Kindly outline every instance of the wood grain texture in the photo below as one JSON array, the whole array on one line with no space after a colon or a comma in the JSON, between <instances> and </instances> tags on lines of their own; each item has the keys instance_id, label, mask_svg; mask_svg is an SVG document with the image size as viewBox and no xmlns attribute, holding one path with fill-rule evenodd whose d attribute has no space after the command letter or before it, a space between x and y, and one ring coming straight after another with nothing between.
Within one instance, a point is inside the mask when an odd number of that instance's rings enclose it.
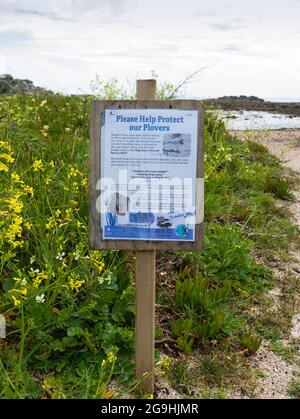
<instances>
[{"instance_id":1,"label":"wood grain texture","mask_svg":"<svg viewBox=\"0 0 300 419\"><path fill-rule=\"evenodd\" d=\"M155 100L156 98L157 83L155 79L150 79L148 80L137 80L136 87L136 92L137 100Z\"/></svg>"},{"instance_id":2,"label":"wood grain texture","mask_svg":"<svg viewBox=\"0 0 300 419\"><path fill-rule=\"evenodd\" d=\"M100 223L100 215L97 210L95 204L99 193L96 189L96 185L101 173L101 150L100 143L102 140L100 134L101 116L105 109L174 109L197 110L199 115L199 129L197 153L197 178L203 178L204 164L203 160L204 144L204 112L201 103L195 100L137 100L133 101L92 101L91 108L90 143L90 200L89 237L91 249L103 249L112 250L117 249L140 250L187 250L185 251L200 250L203 248L204 229L204 222L195 226L195 242L154 241L146 240L104 240Z\"/></svg>"},{"instance_id":3,"label":"wood grain texture","mask_svg":"<svg viewBox=\"0 0 300 419\"><path fill-rule=\"evenodd\" d=\"M136 253L136 349L135 370L136 378L141 381L139 388L142 394L152 394L154 390L155 349L155 294L156 254L156 250L137 250ZM137 100L156 100L156 80L137 80Z\"/></svg>"},{"instance_id":4,"label":"wood grain texture","mask_svg":"<svg viewBox=\"0 0 300 419\"><path fill-rule=\"evenodd\" d=\"M136 359L135 366L137 379L141 380L140 390L144 393L153 393L154 373L155 351L155 255L156 251L137 251L136 254Z\"/></svg>"}]
</instances>

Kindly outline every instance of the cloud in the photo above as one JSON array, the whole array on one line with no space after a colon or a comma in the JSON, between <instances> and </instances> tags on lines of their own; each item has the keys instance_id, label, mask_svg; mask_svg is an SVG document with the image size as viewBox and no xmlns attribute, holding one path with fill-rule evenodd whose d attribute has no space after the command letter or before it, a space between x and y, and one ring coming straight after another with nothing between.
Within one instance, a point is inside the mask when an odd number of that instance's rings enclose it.
<instances>
[{"instance_id":1,"label":"cloud","mask_svg":"<svg viewBox=\"0 0 300 419\"><path fill-rule=\"evenodd\" d=\"M194 18L201 17L210 17L218 15L216 14L218 13L214 10L199 10L197 11L190 16L192 17L196 17Z\"/></svg>"},{"instance_id":2,"label":"cloud","mask_svg":"<svg viewBox=\"0 0 300 419\"><path fill-rule=\"evenodd\" d=\"M41 55L57 62L68 64L68 62L101 62L102 59L115 60L121 59L134 60L146 59L153 60L153 57L161 57L158 59L169 59L169 57L176 57L180 47L176 44L156 42L158 43L153 43L151 49L146 49L142 46L130 47L117 47L112 49L106 50L99 48L87 48L83 51L74 51L70 50L63 53L58 53L54 51L51 52L47 51L43 51Z\"/></svg>"},{"instance_id":3,"label":"cloud","mask_svg":"<svg viewBox=\"0 0 300 419\"><path fill-rule=\"evenodd\" d=\"M66 21L71 20L66 18L61 17L56 13L52 11L46 11L44 12L35 10L27 9L16 9L15 12L17 14L28 16L33 16L51 19L52 20Z\"/></svg>"},{"instance_id":4,"label":"cloud","mask_svg":"<svg viewBox=\"0 0 300 419\"><path fill-rule=\"evenodd\" d=\"M16 14L26 15L34 17L38 17L47 18L53 20L67 20L81 18L87 15L99 14L99 13L112 17L119 16L125 13L133 5L137 3L137 0L69 0L65 1L55 0L44 2L37 0L22 0L22 7L20 7L20 2L15 0L0 0L0 8L1 12Z\"/></svg>"},{"instance_id":5,"label":"cloud","mask_svg":"<svg viewBox=\"0 0 300 419\"><path fill-rule=\"evenodd\" d=\"M33 40L32 36L29 32L11 31L2 31L4 32L0 32L0 44L6 45L17 44L27 42Z\"/></svg>"},{"instance_id":6,"label":"cloud","mask_svg":"<svg viewBox=\"0 0 300 419\"><path fill-rule=\"evenodd\" d=\"M67 89L71 92L80 87L88 89L88 83L95 73L100 73L103 78L114 76L121 78L130 78L138 73L148 76L151 69L156 70L164 80L174 81L204 65L217 62L218 65L200 74L199 81L191 91L192 95L220 95L228 93L239 85L243 87L245 78L250 76L249 89L257 89L260 82L262 97L267 85L271 86L269 75L275 72L288 75L279 87L289 95L288 90L290 85L293 93L299 82L299 55L295 54L299 43L299 23L296 11L299 7L299 1L290 0L288 8L282 2L271 8L271 1L253 0L247 7L239 0L211 0L205 4L196 0L188 0L188 7L179 0L46 0L0 0L0 64L1 68L19 78L30 78L37 84L46 85L53 90ZM279 89L278 83L273 86L274 90ZM232 8L225 9L227 2Z\"/></svg>"},{"instance_id":7,"label":"cloud","mask_svg":"<svg viewBox=\"0 0 300 419\"><path fill-rule=\"evenodd\" d=\"M50 61L55 64L56 64L60 67L64 67L64 68L73 70L75 69L79 69L82 65L83 64L82 59L78 58L68 58L61 56L52 56L51 58L50 56Z\"/></svg>"},{"instance_id":8,"label":"cloud","mask_svg":"<svg viewBox=\"0 0 300 419\"><path fill-rule=\"evenodd\" d=\"M224 44L222 48L223 51L228 52L234 52L232 53L238 52L242 52L242 48L240 47L236 44Z\"/></svg>"},{"instance_id":9,"label":"cloud","mask_svg":"<svg viewBox=\"0 0 300 419\"><path fill-rule=\"evenodd\" d=\"M213 29L221 31L230 31L240 29L245 27L244 23L243 25L241 19L233 19L226 22L218 22L210 23L207 25Z\"/></svg>"},{"instance_id":10,"label":"cloud","mask_svg":"<svg viewBox=\"0 0 300 419\"><path fill-rule=\"evenodd\" d=\"M2 54L0 52L0 74L6 73L7 71L7 64L6 57Z\"/></svg>"}]
</instances>

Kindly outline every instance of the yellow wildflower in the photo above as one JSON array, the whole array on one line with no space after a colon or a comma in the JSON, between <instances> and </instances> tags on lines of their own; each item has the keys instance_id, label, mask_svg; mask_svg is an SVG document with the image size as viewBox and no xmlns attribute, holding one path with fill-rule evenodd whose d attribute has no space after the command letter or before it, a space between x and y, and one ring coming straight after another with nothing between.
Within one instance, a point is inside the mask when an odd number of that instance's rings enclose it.
<instances>
[{"instance_id":1,"label":"yellow wildflower","mask_svg":"<svg viewBox=\"0 0 300 419\"><path fill-rule=\"evenodd\" d=\"M33 190L33 187L26 185L24 185L23 189L25 193L27 193L31 195L32 198L34 194Z\"/></svg>"},{"instance_id":2,"label":"yellow wildflower","mask_svg":"<svg viewBox=\"0 0 300 419\"><path fill-rule=\"evenodd\" d=\"M46 229L50 230L51 229L55 226L55 222L53 218L54 217L49 217L45 226L46 228Z\"/></svg>"},{"instance_id":3,"label":"yellow wildflower","mask_svg":"<svg viewBox=\"0 0 300 419\"><path fill-rule=\"evenodd\" d=\"M105 267L105 265L103 259L102 260L98 260L95 258L93 258L93 262L94 266L98 269L99 274L102 273Z\"/></svg>"},{"instance_id":4,"label":"yellow wildflower","mask_svg":"<svg viewBox=\"0 0 300 419\"><path fill-rule=\"evenodd\" d=\"M65 220L68 221L72 221L73 217L73 209L70 208L66 210L66 215Z\"/></svg>"},{"instance_id":5,"label":"yellow wildflower","mask_svg":"<svg viewBox=\"0 0 300 419\"><path fill-rule=\"evenodd\" d=\"M24 226L29 232L32 228L32 223L26 222L25 221Z\"/></svg>"},{"instance_id":6,"label":"yellow wildflower","mask_svg":"<svg viewBox=\"0 0 300 419\"><path fill-rule=\"evenodd\" d=\"M35 172L41 171L44 170L43 163L41 159L37 160L36 159L34 163L33 164L33 168Z\"/></svg>"},{"instance_id":7,"label":"yellow wildflower","mask_svg":"<svg viewBox=\"0 0 300 419\"><path fill-rule=\"evenodd\" d=\"M25 297L27 294L27 288L22 288L21 290L21 294Z\"/></svg>"},{"instance_id":8,"label":"yellow wildflower","mask_svg":"<svg viewBox=\"0 0 300 419\"><path fill-rule=\"evenodd\" d=\"M18 200L18 196L14 196L16 197L9 198L7 201L9 208L13 210L16 214L20 214L23 208L24 208L24 204L20 201Z\"/></svg>"},{"instance_id":9,"label":"yellow wildflower","mask_svg":"<svg viewBox=\"0 0 300 419\"><path fill-rule=\"evenodd\" d=\"M27 284L27 283L26 279L21 276L22 277L17 277L13 278L16 282L17 284L21 284L21 286L26 286Z\"/></svg>"},{"instance_id":10,"label":"yellow wildflower","mask_svg":"<svg viewBox=\"0 0 300 419\"><path fill-rule=\"evenodd\" d=\"M0 147L1 149L5 149L10 151L11 149L11 148L7 142L1 140L0 143Z\"/></svg>"},{"instance_id":11,"label":"yellow wildflower","mask_svg":"<svg viewBox=\"0 0 300 419\"><path fill-rule=\"evenodd\" d=\"M82 173L77 169L73 167L71 167L70 170L68 177L70 178L71 177L76 177L80 175L81 177L82 175Z\"/></svg>"},{"instance_id":12,"label":"yellow wildflower","mask_svg":"<svg viewBox=\"0 0 300 419\"><path fill-rule=\"evenodd\" d=\"M232 155L228 154L226 155L225 156L225 160L231 162L232 160Z\"/></svg>"},{"instance_id":13,"label":"yellow wildflower","mask_svg":"<svg viewBox=\"0 0 300 419\"><path fill-rule=\"evenodd\" d=\"M38 288L42 282L44 280L48 279L48 276L42 272L38 273L37 273L36 277L33 280L33 286L36 288ZM34 272L36 271L31 271Z\"/></svg>"},{"instance_id":14,"label":"yellow wildflower","mask_svg":"<svg viewBox=\"0 0 300 419\"><path fill-rule=\"evenodd\" d=\"M105 392L104 397L104 399L110 399L113 395L113 391L109 389Z\"/></svg>"},{"instance_id":15,"label":"yellow wildflower","mask_svg":"<svg viewBox=\"0 0 300 419\"><path fill-rule=\"evenodd\" d=\"M72 274L69 279L69 288L73 291L78 292L81 287L85 282L85 280L77 278L76 278L74 274Z\"/></svg>"},{"instance_id":16,"label":"yellow wildflower","mask_svg":"<svg viewBox=\"0 0 300 419\"><path fill-rule=\"evenodd\" d=\"M1 158L5 160L9 163L13 163L15 160L10 154L4 153L2 154L0 154L0 158Z\"/></svg>"},{"instance_id":17,"label":"yellow wildflower","mask_svg":"<svg viewBox=\"0 0 300 419\"><path fill-rule=\"evenodd\" d=\"M20 180L20 176L16 173L14 171L11 175L11 179L16 182L18 183L22 183L24 182Z\"/></svg>"},{"instance_id":18,"label":"yellow wildflower","mask_svg":"<svg viewBox=\"0 0 300 419\"><path fill-rule=\"evenodd\" d=\"M8 168L4 163L0 162L0 172L3 171L4 172L8 172L9 169Z\"/></svg>"},{"instance_id":19,"label":"yellow wildflower","mask_svg":"<svg viewBox=\"0 0 300 419\"><path fill-rule=\"evenodd\" d=\"M107 359L109 363L112 363L116 361L117 359L117 357L111 352L109 352L107 356Z\"/></svg>"},{"instance_id":20,"label":"yellow wildflower","mask_svg":"<svg viewBox=\"0 0 300 419\"><path fill-rule=\"evenodd\" d=\"M13 303L14 301L14 306L17 306L21 304L21 301L17 299L17 298L12 295Z\"/></svg>"},{"instance_id":21,"label":"yellow wildflower","mask_svg":"<svg viewBox=\"0 0 300 419\"><path fill-rule=\"evenodd\" d=\"M13 218L13 221L9 226L6 233L6 237L11 244L15 247L19 246L21 243L20 241L16 240L17 237L21 237L22 231L22 226L23 218L20 216L18 215Z\"/></svg>"},{"instance_id":22,"label":"yellow wildflower","mask_svg":"<svg viewBox=\"0 0 300 419\"><path fill-rule=\"evenodd\" d=\"M157 362L156 365L156 366L166 370L167 369L169 368L171 364L171 360L170 357L167 356Z\"/></svg>"}]
</instances>

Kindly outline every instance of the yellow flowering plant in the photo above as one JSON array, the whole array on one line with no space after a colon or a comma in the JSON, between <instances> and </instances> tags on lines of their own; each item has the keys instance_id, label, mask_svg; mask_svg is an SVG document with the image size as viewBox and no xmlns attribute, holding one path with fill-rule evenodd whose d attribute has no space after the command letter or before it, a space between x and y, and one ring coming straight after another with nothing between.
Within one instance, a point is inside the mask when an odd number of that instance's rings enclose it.
<instances>
[{"instance_id":1,"label":"yellow flowering plant","mask_svg":"<svg viewBox=\"0 0 300 419\"><path fill-rule=\"evenodd\" d=\"M109 381L116 370L126 384L133 378L133 367L135 310L134 261L131 253L112 251L89 251L88 246L88 206L87 202L89 122L91 97L55 95L47 97L16 96L0 98L0 311L7 319L7 335L4 346L0 345L0 397L39 398L62 397L68 398L113 397ZM253 249L275 251L278 241L284 250L295 234L292 225L285 216L276 212L272 193L264 191L267 177L281 172L280 164L250 140L243 142L232 139L221 122L208 112L205 118L205 189L206 253L168 255L166 266L163 256L159 255L159 266L168 273L168 296L164 291L165 287L158 283L158 299L161 313L166 309L162 331L173 352L187 350L185 324L172 328L178 317L184 321L192 315L196 316L192 333L194 349L200 344L209 345L212 334L217 336L217 340L230 345L223 337L230 333L230 342L234 340L246 321L246 304L270 278L269 271L255 262L251 256ZM112 99L123 94L116 83L100 85L100 96ZM200 287L202 276L205 281L205 299L191 291ZM220 302L218 297L226 280L233 284ZM171 374L167 359L156 366L162 373ZM234 315L243 307L242 321ZM181 282L189 292L180 291Z\"/></svg>"}]
</instances>

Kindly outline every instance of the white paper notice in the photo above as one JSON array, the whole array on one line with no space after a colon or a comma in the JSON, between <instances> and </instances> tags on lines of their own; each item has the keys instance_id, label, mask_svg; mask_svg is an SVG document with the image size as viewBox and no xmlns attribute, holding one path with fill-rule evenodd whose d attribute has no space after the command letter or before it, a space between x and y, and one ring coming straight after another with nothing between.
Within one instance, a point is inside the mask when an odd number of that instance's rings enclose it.
<instances>
[{"instance_id":1,"label":"white paper notice","mask_svg":"<svg viewBox=\"0 0 300 419\"><path fill-rule=\"evenodd\" d=\"M101 135L101 165L102 169L101 220L103 239L110 240L120 239L135 240L168 241L195 241L196 180L197 162L198 112L193 110L159 109L118 109L116 110L105 110L102 120Z\"/></svg>"}]
</instances>

